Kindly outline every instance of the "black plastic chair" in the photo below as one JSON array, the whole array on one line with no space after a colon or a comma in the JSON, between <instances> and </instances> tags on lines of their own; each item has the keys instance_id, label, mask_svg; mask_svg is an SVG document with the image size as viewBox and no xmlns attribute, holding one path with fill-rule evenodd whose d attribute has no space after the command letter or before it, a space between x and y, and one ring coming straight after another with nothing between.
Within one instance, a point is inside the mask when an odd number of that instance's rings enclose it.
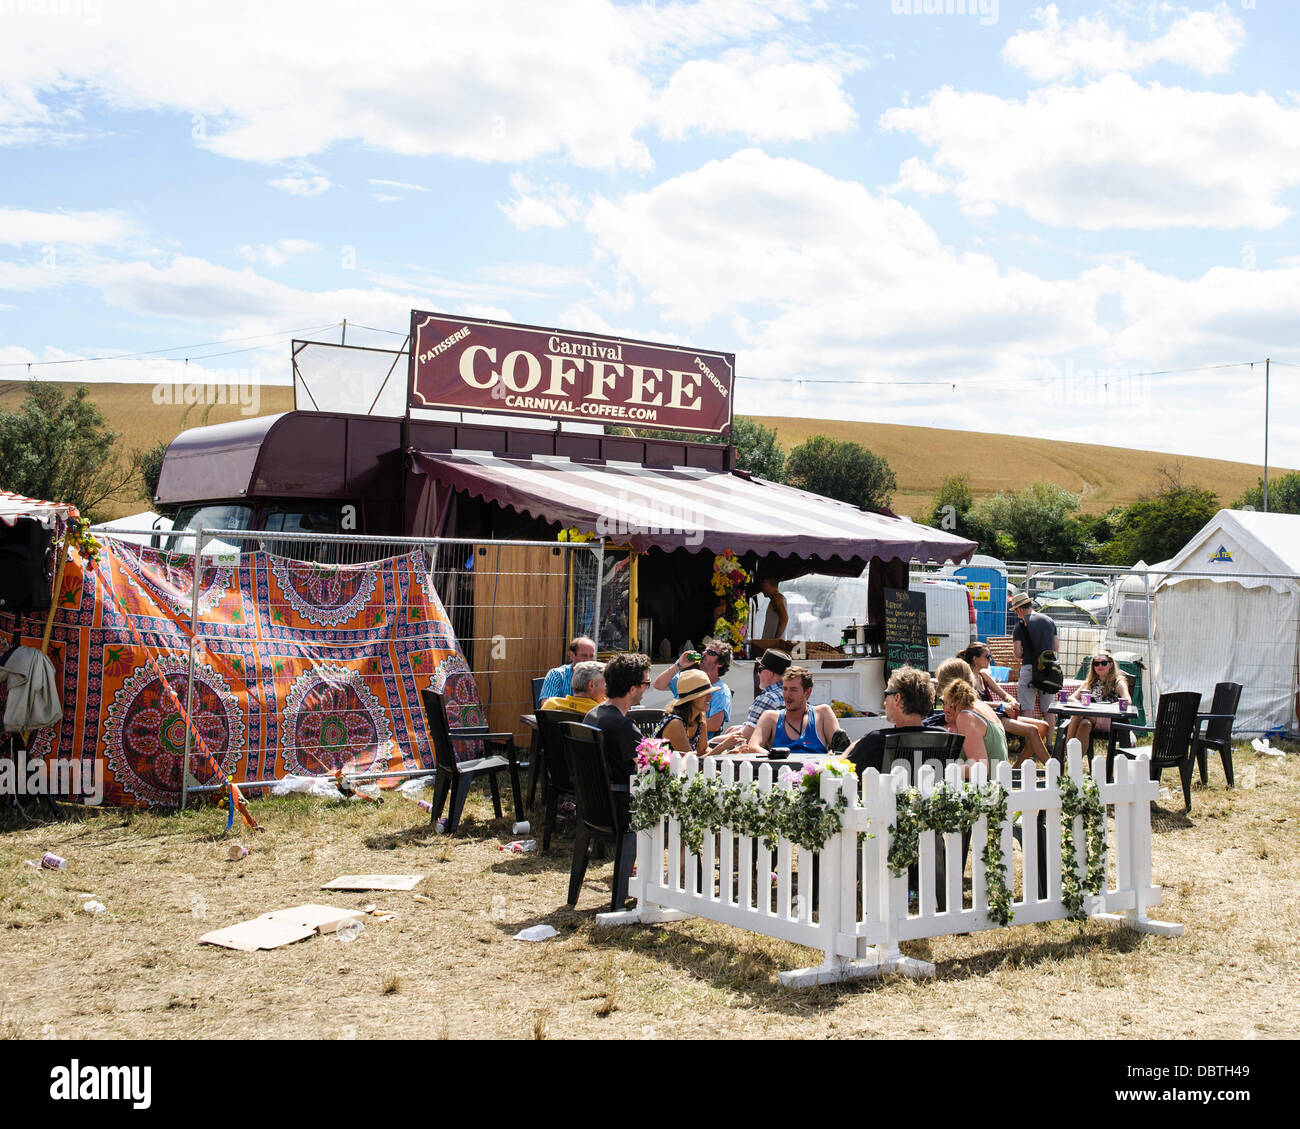
<instances>
[{"instance_id":1,"label":"black plastic chair","mask_svg":"<svg viewBox=\"0 0 1300 1129\"><path fill-rule=\"evenodd\" d=\"M1158 783L1165 768L1178 768L1180 775L1187 812L1191 809L1191 784L1193 765L1191 747L1198 725L1198 713L1201 696L1197 691L1166 693L1159 698L1155 726L1149 727L1126 723L1114 722L1111 729L1117 730L1115 752L1131 752L1136 750L1120 748L1118 742L1120 737L1128 733L1130 741L1135 732L1148 732L1153 734L1150 768L1154 778ZM1108 756L1107 779L1111 779L1112 767Z\"/></svg>"},{"instance_id":2,"label":"black plastic chair","mask_svg":"<svg viewBox=\"0 0 1300 1129\"><path fill-rule=\"evenodd\" d=\"M545 676L531 679L532 699L533 710L536 710L541 705L541 691L545 681Z\"/></svg>"},{"instance_id":3,"label":"black plastic chair","mask_svg":"<svg viewBox=\"0 0 1300 1129\"><path fill-rule=\"evenodd\" d=\"M964 750L964 738L961 734L935 730L889 732L885 734L882 772L889 772L897 761L910 762L911 781L914 785L918 781L921 765L930 761L937 761L943 766L961 760ZM936 779L942 780L942 770L936 772Z\"/></svg>"},{"instance_id":4,"label":"black plastic chair","mask_svg":"<svg viewBox=\"0 0 1300 1129\"><path fill-rule=\"evenodd\" d=\"M558 802L562 795L574 795L574 786L571 779L561 726L565 722L581 722L584 715L575 711L553 709L538 711L536 715L542 757L545 768L543 788L543 803L544 809L542 850L547 852L557 819Z\"/></svg>"},{"instance_id":5,"label":"black plastic chair","mask_svg":"<svg viewBox=\"0 0 1300 1129\"><path fill-rule=\"evenodd\" d=\"M1225 776L1228 787L1234 787L1234 777L1232 759L1231 733L1243 687L1235 683L1220 683L1215 686L1210 713L1200 715L1199 720L1205 722L1204 731L1198 731L1193 739L1192 752L1197 761L1202 785L1207 784L1207 750L1212 749L1220 753Z\"/></svg>"},{"instance_id":6,"label":"black plastic chair","mask_svg":"<svg viewBox=\"0 0 1300 1129\"><path fill-rule=\"evenodd\" d=\"M486 725L453 729L449 727L442 695L426 687L421 692L434 749L436 769L434 798L431 813L431 822L437 823L450 792L451 805L445 830L448 835L456 832L466 796L473 781L482 775L488 777L496 818L503 816L496 774L505 768L510 774L516 819L522 809L520 787L512 733L490 733ZM486 748L493 746L503 749L503 755L486 754ZM469 756L458 759L456 747L467 748Z\"/></svg>"},{"instance_id":7,"label":"black plastic chair","mask_svg":"<svg viewBox=\"0 0 1300 1129\"><path fill-rule=\"evenodd\" d=\"M603 748L603 734L599 729L576 722L561 722L560 726L574 783L577 808L576 830L567 904L572 908L576 904L589 861L589 849L594 842L613 845L614 871L612 881L611 911L621 910L627 898L628 885L635 859L636 835L628 825L628 787L613 787Z\"/></svg>"},{"instance_id":8,"label":"black plastic chair","mask_svg":"<svg viewBox=\"0 0 1300 1129\"><path fill-rule=\"evenodd\" d=\"M659 726L667 715L665 710L646 707L636 707L628 711L627 716L644 736L653 736Z\"/></svg>"}]
</instances>

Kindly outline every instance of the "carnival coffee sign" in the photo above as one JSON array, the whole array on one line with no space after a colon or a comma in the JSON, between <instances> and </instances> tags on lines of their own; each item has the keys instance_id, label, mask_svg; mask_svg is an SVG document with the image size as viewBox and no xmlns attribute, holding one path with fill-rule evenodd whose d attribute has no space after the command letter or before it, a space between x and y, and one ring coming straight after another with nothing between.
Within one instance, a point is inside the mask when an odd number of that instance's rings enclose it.
<instances>
[{"instance_id":1,"label":"carnival coffee sign","mask_svg":"<svg viewBox=\"0 0 1300 1129\"><path fill-rule=\"evenodd\" d=\"M730 430L734 355L588 334L412 311L409 407L488 412L723 434Z\"/></svg>"}]
</instances>

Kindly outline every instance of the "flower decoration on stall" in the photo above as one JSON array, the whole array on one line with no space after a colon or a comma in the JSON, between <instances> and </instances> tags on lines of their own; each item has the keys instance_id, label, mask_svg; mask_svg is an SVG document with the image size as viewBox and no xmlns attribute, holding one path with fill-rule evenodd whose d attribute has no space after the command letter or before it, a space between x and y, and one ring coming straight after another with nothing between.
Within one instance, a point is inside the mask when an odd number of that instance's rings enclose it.
<instances>
[{"instance_id":1,"label":"flower decoration on stall","mask_svg":"<svg viewBox=\"0 0 1300 1129\"><path fill-rule=\"evenodd\" d=\"M745 587L751 579L751 574L743 568L733 550L726 550L715 557L712 579L713 592L720 598L722 614L717 618L713 631L714 636L736 648L743 644L748 618L749 606L745 594Z\"/></svg>"},{"instance_id":2,"label":"flower decoration on stall","mask_svg":"<svg viewBox=\"0 0 1300 1129\"><path fill-rule=\"evenodd\" d=\"M638 773L655 772L667 772L669 768L669 759L672 749L668 742L660 738L644 737L637 746L635 761Z\"/></svg>"},{"instance_id":3,"label":"flower decoration on stall","mask_svg":"<svg viewBox=\"0 0 1300 1129\"><path fill-rule=\"evenodd\" d=\"M557 536L557 540L561 542L578 543L584 543L596 540L598 536L594 533L589 533L583 532L574 527L562 529Z\"/></svg>"}]
</instances>

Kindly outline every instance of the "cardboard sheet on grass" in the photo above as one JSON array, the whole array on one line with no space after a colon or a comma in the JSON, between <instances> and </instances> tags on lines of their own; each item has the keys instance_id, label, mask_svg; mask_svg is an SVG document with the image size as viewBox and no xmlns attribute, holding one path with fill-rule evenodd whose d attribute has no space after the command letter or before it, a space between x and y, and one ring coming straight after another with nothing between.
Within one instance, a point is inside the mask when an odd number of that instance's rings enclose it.
<instances>
[{"instance_id":1,"label":"cardboard sheet on grass","mask_svg":"<svg viewBox=\"0 0 1300 1129\"><path fill-rule=\"evenodd\" d=\"M366 916L365 912L314 904L310 904L283 910L273 911L251 920L205 934L199 938L200 942L248 952L264 949L273 949L302 940L317 933L325 934L337 931L346 922L360 920Z\"/></svg>"},{"instance_id":2,"label":"cardboard sheet on grass","mask_svg":"<svg viewBox=\"0 0 1300 1129\"><path fill-rule=\"evenodd\" d=\"M445 694L451 725L484 724L473 681L420 551L368 564L337 567L276 557L260 551L243 554L235 562L205 561L200 573L199 638L192 717L209 748L235 782L336 772L433 768L433 757L419 690L431 685ZM99 561L89 565L73 552L59 595L50 651L65 712L62 721L33 735L30 756L102 762L105 804L178 804L186 724L161 689L163 676L185 702L193 588L193 559L107 540ZM29 618L19 622L26 643L44 626ZM214 782L214 771L191 757L200 783ZM13 632L16 618L0 613L0 631Z\"/></svg>"}]
</instances>

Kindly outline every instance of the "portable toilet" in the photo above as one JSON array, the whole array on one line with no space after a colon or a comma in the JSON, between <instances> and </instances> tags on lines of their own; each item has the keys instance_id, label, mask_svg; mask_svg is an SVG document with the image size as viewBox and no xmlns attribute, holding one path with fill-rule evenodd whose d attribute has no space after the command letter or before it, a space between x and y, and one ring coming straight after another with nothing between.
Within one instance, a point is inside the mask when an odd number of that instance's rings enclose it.
<instances>
[{"instance_id":1,"label":"portable toilet","mask_svg":"<svg viewBox=\"0 0 1300 1129\"><path fill-rule=\"evenodd\" d=\"M979 640L986 640L992 636L1001 636L1007 634L1007 576L1004 570L986 565L967 565L954 569L953 575L966 585L970 593L976 615L976 631Z\"/></svg>"}]
</instances>

